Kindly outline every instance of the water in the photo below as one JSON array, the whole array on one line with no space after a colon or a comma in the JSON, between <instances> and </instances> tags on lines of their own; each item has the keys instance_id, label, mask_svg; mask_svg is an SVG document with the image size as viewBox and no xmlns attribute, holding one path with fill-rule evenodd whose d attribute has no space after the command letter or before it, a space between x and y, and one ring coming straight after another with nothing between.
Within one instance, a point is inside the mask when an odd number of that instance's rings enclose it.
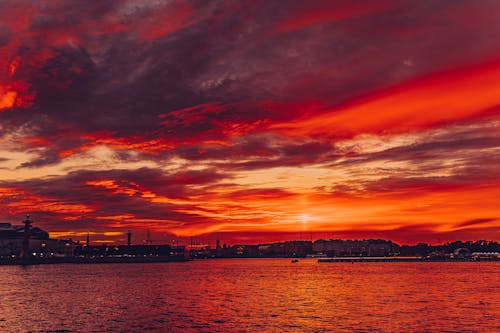
<instances>
[{"instance_id":1,"label":"water","mask_svg":"<svg viewBox=\"0 0 500 333\"><path fill-rule=\"evenodd\" d=\"M27 267L0 266L0 332L442 332L500 332L500 262L452 263L319 263L311 259L292 264L289 259L228 259L224 260L207 260L179 263L70 265L47 265Z\"/></svg>"}]
</instances>

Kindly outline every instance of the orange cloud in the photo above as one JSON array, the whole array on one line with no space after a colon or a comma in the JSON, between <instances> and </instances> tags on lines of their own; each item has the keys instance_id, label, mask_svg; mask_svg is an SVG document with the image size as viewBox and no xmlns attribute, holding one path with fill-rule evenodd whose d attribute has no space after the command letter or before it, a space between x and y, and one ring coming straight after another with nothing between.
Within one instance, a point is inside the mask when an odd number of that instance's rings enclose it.
<instances>
[{"instance_id":1,"label":"orange cloud","mask_svg":"<svg viewBox=\"0 0 500 333\"><path fill-rule=\"evenodd\" d=\"M15 107L28 107L32 105L34 98L34 94L28 90L28 85L20 81L16 81L12 82L9 82L5 84L0 84L0 112L3 110Z\"/></svg>"},{"instance_id":2,"label":"orange cloud","mask_svg":"<svg viewBox=\"0 0 500 333\"><path fill-rule=\"evenodd\" d=\"M29 84L21 80L15 79L15 75L20 65L20 61L19 57L15 57L11 62L7 62L0 60L0 112L5 109L16 107L28 107L33 104L34 94L29 88ZM2 47L0 47L1 52Z\"/></svg>"},{"instance_id":3,"label":"orange cloud","mask_svg":"<svg viewBox=\"0 0 500 333\"><path fill-rule=\"evenodd\" d=\"M57 198L45 197L38 196L27 191L18 188L0 187L0 202L2 202L3 211L11 215L22 215L27 212L38 211L42 211L61 214L81 214L93 211L90 207L84 204L76 203L71 203L65 202Z\"/></svg>"},{"instance_id":4,"label":"orange cloud","mask_svg":"<svg viewBox=\"0 0 500 333\"><path fill-rule=\"evenodd\" d=\"M2 109L9 108L13 107L15 103L17 95L17 92L13 91L7 91L3 93L1 91L0 94L0 110Z\"/></svg>"},{"instance_id":5,"label":"orange cloud","mask_svg":"<svg viewBox=\"0 0 500 333\"><path fill-rule=\"evenodd\" d=\"M270 125L271 129L290 135L323 135L329 137L349 137L362 133L375 133L379 134L398 133L422 129L460 120L475 118L490 112L499 113L494 108L500 106L500 96L498 92L498 81L500 77L500 61L484 65L448 71L422 77L401 85L393 87L333 108L324 108L315 113L301 117L292 121Z\"/></svg>"}]
</instances>

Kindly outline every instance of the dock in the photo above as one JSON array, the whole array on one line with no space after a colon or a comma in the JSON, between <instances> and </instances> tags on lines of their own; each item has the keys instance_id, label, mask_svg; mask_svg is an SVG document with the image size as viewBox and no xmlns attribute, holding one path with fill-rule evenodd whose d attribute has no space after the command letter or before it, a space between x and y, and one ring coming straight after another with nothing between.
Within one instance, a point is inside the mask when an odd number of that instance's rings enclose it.
<instances>
[{"instance_id":1,"label":"dock","mask_svg":"<svg viewBox=\"0 0 500 333\"><path fill-rule=\"evenodd\" d=\"M413 262L426 261L421 257L332 257L328 258L322 258L318 259L318 263L339 262Z\"/></svg>"},{"instance_id":2,"label":"dock","mask_svg":"<svg viewBox=\"0 0 500 333\"><path fill-rule=\"evenodd\" d=\"M410 256L406 257L338 257L322 258L318 259L318 263L345 262L411 262L467 262L490 261L500 261L500 258L492 257L478 257L456 258L447 258L437 257L433 258L425 257Z\"/></svg>"}]
</instances>

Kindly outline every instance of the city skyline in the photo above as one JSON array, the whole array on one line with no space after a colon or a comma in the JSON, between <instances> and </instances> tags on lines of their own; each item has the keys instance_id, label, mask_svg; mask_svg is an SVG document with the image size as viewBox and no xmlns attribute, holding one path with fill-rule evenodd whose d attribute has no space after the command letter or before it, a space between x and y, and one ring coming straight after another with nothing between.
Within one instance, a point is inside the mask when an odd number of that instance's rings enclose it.
<instances>
[{"instance_id":1,"label":"city skyline","mask_svg":"<svg viewBox=\"0 0 500 333\"><path fill-rule=\"evenodd\" d=\"M218 238L233 244L295 239L301 233L346 239L382 238L405 244L460 240L500 240L500 111L500 54L499 2L418 2L402 4L395 1L331 1L247 2L136 1L68 2L5 1L0 3L0 222L19 223L28 212L36 224L54 237L84 240L89 231L98 242L121 242L129 229L135 235L147 234Z\"/></svg>"}]
</instances>

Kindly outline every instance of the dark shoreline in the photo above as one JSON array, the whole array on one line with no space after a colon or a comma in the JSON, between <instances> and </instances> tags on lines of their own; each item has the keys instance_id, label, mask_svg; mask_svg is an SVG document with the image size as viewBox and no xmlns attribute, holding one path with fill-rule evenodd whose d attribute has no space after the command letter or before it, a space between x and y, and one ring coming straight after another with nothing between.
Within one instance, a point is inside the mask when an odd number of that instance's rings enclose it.
<instances>
[{"instance_id":1,"label":"dark shoreline","mask_svg":"<svg viewBox=\"0 0 500 333\"><path fill-rule=\"evenodd\" d=\"M182 262L198 260L205 261L203 260L238 259L291 259L293 258L275 257L262 257L218 258L196 259L189 259L182 257L165 257L160 256L156 257L100 257L96 258L74 257L67 257L49 258L41 259L37 258L33 259L22 259L18 258L8 259L0 259L0 266L14 265L19 266L43 265L50 264L116 264L139 263L154 263L177 262ZM493 262L500 261L500 259L490 258L464 258L454 259L438 258L434 259L418 257L335 257L331 258L300 258L300 260L308 260L317 259L317 263L332 263L379 262L424 262Z\"/></svg>"},{"instance_id":2,"label":"dark shoreline","mask_svg":"<svg viewBox=\"0 0 500 333\"><path fill-rule=\"evenodd\" d=\"M10 259L0 259L0 266L11 265L19 265L23 266L32 265L59 264L100 264L107 263L105 264L114 263L153 263L176 262L183 262L188 260L183 257L177 257L169 256L167 257L157 256L155 257L97 257L93 258L77 257L62 257L37 259L39 258L27 259L16 258Z\"/></svg>"}]
</instances>

